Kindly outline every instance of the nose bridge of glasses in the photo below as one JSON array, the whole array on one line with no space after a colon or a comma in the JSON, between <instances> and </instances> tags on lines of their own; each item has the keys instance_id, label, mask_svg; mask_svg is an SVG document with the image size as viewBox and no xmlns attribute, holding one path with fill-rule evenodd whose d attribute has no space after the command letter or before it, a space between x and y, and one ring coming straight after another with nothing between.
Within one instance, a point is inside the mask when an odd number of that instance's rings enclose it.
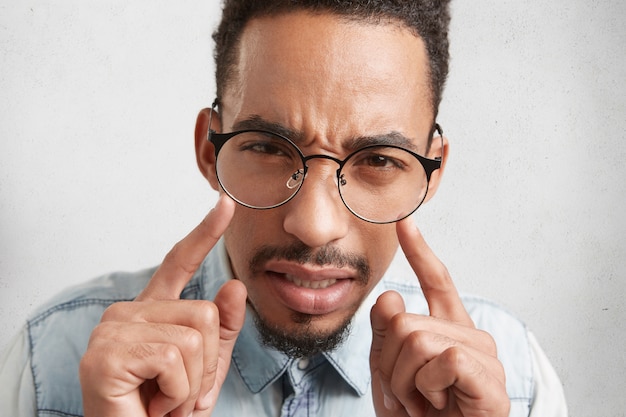
<instances>
[{"instance_id":1,"label":"nose bridge of glasses","mask_svg":"<svg viewBox=\"0 0 626 417\"><path fill-rule=\"evenodd\" d=\"M343 166L345 161L339 159L329 155L321 154L312 154L314 155L309 155L303 158L303 161L306 168L305 171L308 177L309 167L308 162L315 159L319 159L331 161L335 162L339 167L334 171L336 174L335 179L339 177L339 173ZM323 166L322 172L328 172L329 166L331 164L321 164L322 168Z\"/></svg>"},{"instance_id":2,"label":"nose bridge of glasses","mask_svg":"<svg viewBox=\"0 0 626 417\"><path fill-rule=\"evenodd\" d=\"M325 159L333 161L337 163L340 167L343 165L343 161L339 159L329 155L321 154L315 154L311 155L307 155L303 159L306 166L307 162L313 159Z\"/></svg>"},{"instance_id":3,"label":"nose bridge of glasses","mask_svg":"<svg viewBox=\"0 0 626 417\"><path fill-rule=\"evenodd\" d=\"M337 169L338 172L343 166L344 162L340 159L333 156L321 154L317 154L313 155L309 155L303 158L304 164L308 169L308 162L314 159L324 159L335 162L339 166Z\"/></svg>"}]
</instances>

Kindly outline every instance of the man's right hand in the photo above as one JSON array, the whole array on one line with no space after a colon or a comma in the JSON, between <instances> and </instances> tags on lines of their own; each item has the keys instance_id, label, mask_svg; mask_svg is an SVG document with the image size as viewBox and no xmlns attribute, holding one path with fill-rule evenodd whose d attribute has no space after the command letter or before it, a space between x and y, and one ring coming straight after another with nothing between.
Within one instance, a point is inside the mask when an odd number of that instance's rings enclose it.
<instances>
[{"instance_id":1,"label":"man's right hand","mask_svg":"<svg viewBox=\"0 0 626 417\"><path fill-rule=\"evenodd\" d=\"M210 416L229 368L233 348L245 318L246 288L241 282L233 280L224 284L212 302L201 300L180 300L180 294L206 256L225 231L234 213L234 202L223 194L216 206L198 226L169 252L145 289L133 302L116 303L106 310L99 325L93 330L87 350L80 363L80 372L85 416L164 416L169 414L173 417Z\"/></svg>"}]
</instances>

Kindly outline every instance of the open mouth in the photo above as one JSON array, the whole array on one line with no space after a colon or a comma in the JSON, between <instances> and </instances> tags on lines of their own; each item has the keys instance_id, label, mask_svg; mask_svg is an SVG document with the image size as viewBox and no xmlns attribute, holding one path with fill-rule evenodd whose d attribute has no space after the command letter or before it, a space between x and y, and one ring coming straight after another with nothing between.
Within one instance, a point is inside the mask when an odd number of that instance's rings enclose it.
<instances>
[{"instance_id":1,"label":"open mouth","mask_svg":"<svg viewBox=\"0 0 626 417\"><path fill-rule=\"evenodd\" d=\"M351 303L352 293L355 283L352 271L333 268L324 268L305 266L287 262L279 262L266 268L264 275L267 280L266 284L278 305L282 305L292 311L315 315L322 315L340 311L347 305Z\"/></svg>"},{"instance_id":2,"label":"open mouth","mask_svg":"<svg viewBox=\"0 0 626 417\"><path fill-rule=\"evenodd\" d=\"M312 280L301 279L295 276L289 274L285 274L284 276L286 280L294 284L299 287L310 289L324 289L329 287L333 285L337 282L337 279Z\"/></svg>"}]
</instances>

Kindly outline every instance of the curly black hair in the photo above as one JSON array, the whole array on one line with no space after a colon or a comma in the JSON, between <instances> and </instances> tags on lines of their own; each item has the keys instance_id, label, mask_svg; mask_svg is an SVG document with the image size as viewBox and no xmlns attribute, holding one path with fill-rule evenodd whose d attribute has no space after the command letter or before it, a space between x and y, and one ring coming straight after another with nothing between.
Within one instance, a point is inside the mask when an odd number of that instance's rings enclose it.
<instances>
[{"instance_id":1,"label":"curly black hair","mask_svg":"<svg viewBox=\"0 0 626 417\"><path fill-rule=\"evenodd\" d=\"M399 23L409 29L423 40L429 59L429 70L434 116L438 114L438 109L448 72L449 50L448 31L450 18L449 9L449 0L224 0L222 20L214 34L215 48L217 99L220 100L228 83L233 80L238 56L238 42L247 23L253 18L260 17L274 16L300 10L316 13L330 13L352 20L361 20L376 24Z\"/></svg>"}]
</instances>

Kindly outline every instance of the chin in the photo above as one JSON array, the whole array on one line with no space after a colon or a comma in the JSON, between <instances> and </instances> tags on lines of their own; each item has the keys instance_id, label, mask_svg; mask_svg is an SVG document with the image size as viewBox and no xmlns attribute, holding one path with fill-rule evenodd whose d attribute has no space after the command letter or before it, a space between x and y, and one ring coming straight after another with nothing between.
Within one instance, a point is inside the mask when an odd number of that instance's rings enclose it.
<instances>
[{"instance_id":1,"label":"chin","mask_svg":"<svg viewBox=\"0 0 626 417\"><path fill-rule=\"evenodd\" d=\"M259 332L261 341L264 345L282 352L291 357L299 358L304 357L310 357L320 353L333 351L342 344L350 332L353 313L339 320L332 320L332 324L325 321L331 320L327 317L294 312L290 316L289 324L278 324L264 318L251 306L254 313L255 324Z\"/></svg>"}]
</instances>

